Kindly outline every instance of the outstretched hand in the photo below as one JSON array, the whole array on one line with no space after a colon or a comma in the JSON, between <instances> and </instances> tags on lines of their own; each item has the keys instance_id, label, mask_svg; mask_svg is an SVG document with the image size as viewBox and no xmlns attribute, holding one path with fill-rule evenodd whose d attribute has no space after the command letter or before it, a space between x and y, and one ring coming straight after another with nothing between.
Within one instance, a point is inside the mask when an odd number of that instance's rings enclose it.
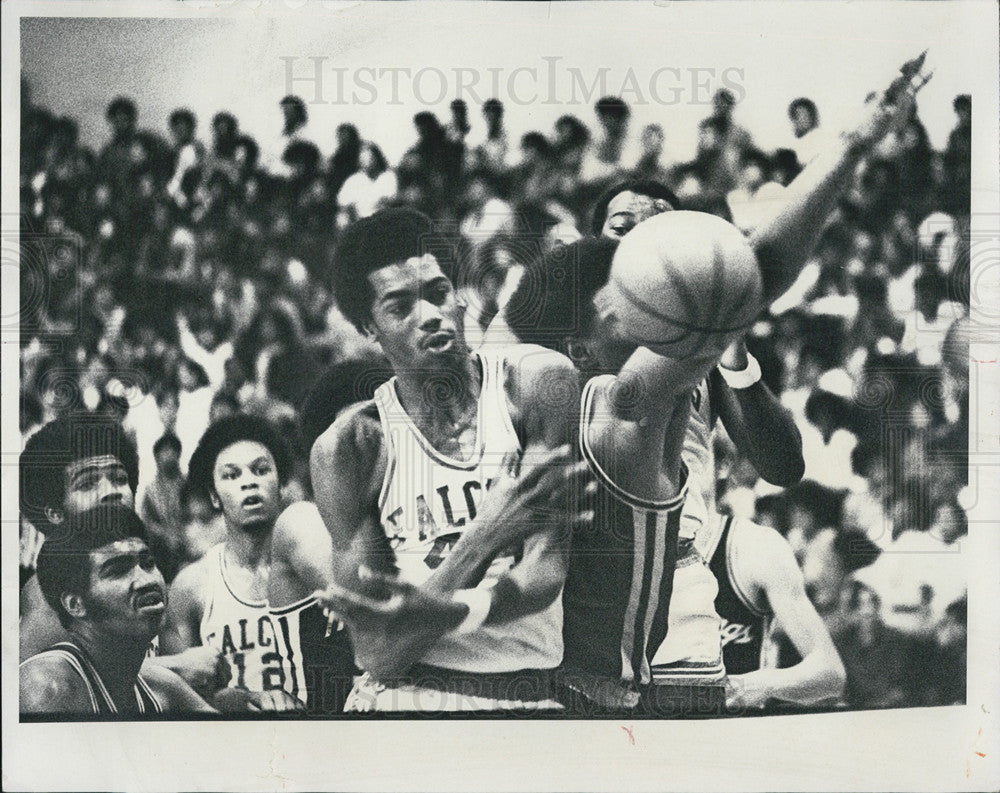
<instances>
[{"instance_id":1,"label":"outstretched hand","mask_svg":"<svg viewBox=\"0 0 1000 793\"><path fill-rule=\"evenodd\" d=\"M931 79L931 74L922 75L921 71L926 55L926 50L918 56L904 63L900 68L900 73L884 91L875 93L870 96L858 121L844 132L844 136L854 145L864 148L872 147L890 133L900 128L907 123L911 116L916 94Z\"/></svg>"},{"instance_id":2,"label":"outstretched hand","mask_svg":"<svg viewBox=\"0 0 1000 793\"><path fill-rule=\"evenodd\" d=\"M314 593L317 603L330 614L347 623L353 635L363 634L374 639L392 639L396 646L406 645L405 637L425 635L429 630L441 634L456 628L466 616L469 608L461 603L454 602L450 597L417 587L394 576L372 571L363 565L358 569L358 576L363 592L333 584ZM365 647L385 645L382 641L355 642L356 662L361 669L377 670L391 660L381 657L366 657Z\"/></svg>"},{"instance_id":3,"label":"outstretched hand","mask_svg":"<svg viewBox=\"0 0 1000 793\"><path fill-rule=\"evenodd\" d=\"M503 467L505 471L491 487L484 498L477 518L479 539L487 544L493 554L524 541L536 534L561 523L560 528L573 529L588 523L593 519L593 513L587 509L587 497L597 489L586 462L573 462L571 446L565 445L554 449L530 449L517 461L510 459Z\"/></svg>"}]
</instances>

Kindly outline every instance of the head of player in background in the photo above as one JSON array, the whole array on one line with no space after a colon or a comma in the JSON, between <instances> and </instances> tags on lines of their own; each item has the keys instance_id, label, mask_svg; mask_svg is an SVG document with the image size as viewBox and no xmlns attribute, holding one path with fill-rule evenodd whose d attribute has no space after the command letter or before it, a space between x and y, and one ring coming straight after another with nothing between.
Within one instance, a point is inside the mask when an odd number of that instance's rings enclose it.
<instances>
[{"instance_id":1,"label":"head of player in background","mask_svg":"<svg viewBox=\"0 0 1000 793\"><path fill-rule=\"evenodd\" d=\"M19 459L21 515L44 534L64 523L67 517L101 504L119 503L129 508L133 507L138 479L138 457L135 447L120 424L108 416L83 412L69 414L51 421L30 437Z\"/></svg>"},{"instance_id":2,"label":"head of player in background","mask_svg":"<svg viewBox=\"0 0 1000 793\"><path fill-rule=\"evenodd\" d=\"M504 319L520 343L539 344L567 355L582 374L586 376L617 372L636 348L635 343L624 337L602 309L605 305L603 297L618 239L601 237L581 239L569 245L558 247L530 264L505 308Z\"/></svg>"},{"instance_id":3,"label":"head of player in background","mask_svg":"<svg viewBox=\"0 0 1000 793\"><path fill-rule=\"evenodd\" d=\"M636 180L622 182L611 187L597 201L592 214L591 233L594 237L605 237L611 239L620 239L639 223L655 215L680 208L678 197L666 186L651 180Z\"/></svg>"},{"instance_id":4,"label":"head of player in background","mask_svg":"<svg viewBox=\"0 0 1000 793\"><path fill-rule=\"evenodd\" d=\"M44 543L38 559L37 572L41 591L65 628L92 639L111 637L144 647L159 631L166 607L166 586L144 538L145 527L133 510L121 503L101 506L70 516L65 525L66 531Z\"/></svg>"},{"instance_id":5,"label":"head of player in background","mask_svg":"<svg viewBox=\"0 0 1000 793\"><path fill-rule=\"evenodd\" d=\"M819 125L818 109L814 102L808 98L800 97L791 102L788 109L788 115L796 138L801 138Z\"/></svg>"},{"instance_id":6,"label":"head of player in background","mask_svg":"<svg viewBox=\"0 0 1000 793\"><path fill-rule=\"evenodd\" d=\"M260 417L245 415L234 415L214 423L206 430L190 460L188 479L193 489L207 495L214 509L222 512L228 531L257 534L269 532L282 509L281 489L292 469L292 457L288 445L271 423Z\"/></svg>"},{"instance_id":7,"label":"head of player in background","mask_svg":"<svg viewBox=\"0 0 1000 793\"><path fill-rule=\"evenodd\" d=\"M434 371L450 367L469 352L464 333L463 317L466 306L457 296L452 280L450 247L442 234L435 232L429 218L412 209L386 209L358 221L346 229L337 248L333 273L333 289L343 314L360 332L378 343L395 370Z\"/></svg>"},{"instance_id":8,"label":"head of player in background","mask_svg":"<svg viewBox=\"0 0 1000 793\"><path fill-rule=\"evenodd\" d=\"M968 94L963 94L955 97L953 101L953 107L958 119L958 126L963 129L971 127L971 117L972 109L971 96Z\"/></svg>"},{"instance_id":9,"label":"head of player in background","mask_svg":"<svg viewBox=\"0 0 1000 793\"><path fill-rule=\"evenodd\" d=\"M376 388L392 377L393 372L388 360L381 356L373 354L368 356L349 359L328 367L310 388L299 414L299 425L304 448L307 452L311 449L317 438L326 431L344 408L356 403L373 399Z\"/></svg>"}]
</instances>

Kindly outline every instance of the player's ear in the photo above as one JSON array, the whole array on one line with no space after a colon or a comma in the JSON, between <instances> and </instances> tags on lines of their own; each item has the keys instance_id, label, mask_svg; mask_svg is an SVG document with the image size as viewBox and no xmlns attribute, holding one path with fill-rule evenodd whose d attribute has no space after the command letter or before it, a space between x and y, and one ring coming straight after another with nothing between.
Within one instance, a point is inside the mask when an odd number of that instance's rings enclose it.
<instances>
[{"instance_id":1,"label":"player's ear","mask_svg":"<svg viewBox=\"0 0 1000 793\"><path fill-rule=\"evenodd\" d=\"M654 206L656 210L657 214L663 213L669 211L673 209L669 202L664 199L660 198L654 200Z\"/></svg>"},{"instance_id":2,"label":"player's ear","mask_svg":"<svg viewBox=\"0 0 1000 793\"><path fill-rule=\"evenodd\" d=\"M209 500L214 510L219 511L222 509L221 501L213 486L208 489Z\"/></svg>"},{"instance_id":3,"label":"player's ear","mask_svg":"<svg viewBox=\"0 0 1000 793\"><path fill-rule=\"evenodd\" d=\"M86 609L81 595L74 593L64 592L60 597L60 602L67 613L74 618L84 618L86 615Z\"/></svg>"},{"instance_id":4,"label":"player's ear","mask_svg":"<svg viewBox=\"0 0 1000 793\"><path fill-rule=\"evenodd\" d=\"M378 342L378 332L373 320L369 320L363 324L362 329L365 338L373 342Z\"/></svg>"},{"instance_id":5,"label":"player's ear","mask_svg":"<svg viewBox=\"0 0 1000 793\"><path fill-rule=\"evenodd\" d=\"M54 525L59 525L63 523L65 519L65 513L63 509L46 506L43 511L45 517L48 522Z\"/></svg>"},{"instance_id":6,"label":"player's ear","mask_svg":"<svg viewBox=\"0 0 1000 793\"><path fill-rule=\"evenodd\" d=\"M577 368L584 369L589 365L593 358L592 351L586 341L576 337L565 337L563 341L563 346L566 354Z\"/></svg>"}]
</instances>

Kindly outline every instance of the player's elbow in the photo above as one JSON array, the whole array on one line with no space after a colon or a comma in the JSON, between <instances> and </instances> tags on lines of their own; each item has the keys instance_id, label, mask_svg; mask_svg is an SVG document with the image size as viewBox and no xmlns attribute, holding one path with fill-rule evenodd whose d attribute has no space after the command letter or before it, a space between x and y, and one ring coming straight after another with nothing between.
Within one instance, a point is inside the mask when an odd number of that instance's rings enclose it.
<instances>
[{"instance_id":1,"label":"player's elbow","mask_svg":"<svg viewBox=\"0 0 1000 793\"><path fill-rule=\"evenodd\" d=\"M790 453L784 452L768 466L766 472L761 472L762 477L768 482L773 485L786 488L794 485L801 481L805 471L805 462L800 448Z\"/></svg>"}]
</instances>

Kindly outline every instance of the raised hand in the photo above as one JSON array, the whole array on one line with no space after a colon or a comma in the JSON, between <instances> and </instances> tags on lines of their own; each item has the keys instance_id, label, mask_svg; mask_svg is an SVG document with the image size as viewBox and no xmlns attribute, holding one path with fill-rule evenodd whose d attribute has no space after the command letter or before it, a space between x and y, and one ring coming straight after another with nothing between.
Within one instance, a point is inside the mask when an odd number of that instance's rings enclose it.
<instances>
[{"instance_id":1,"label":"raised hand","mask_svg":"<svg viewBox=\"0 0 1000 793\"><path fill-rule=\"evenodd\" d=\"M906 62L900 68L900 73L884 91L873 94L866 104L857 122L842 134L852 145L862 148L868 148L876 144L891 132L901 127L910 119L916 94L930 79L932 75L922 75L920 71L926 56L926 50L918 56Z\"/></svg>"}]
</instances>

